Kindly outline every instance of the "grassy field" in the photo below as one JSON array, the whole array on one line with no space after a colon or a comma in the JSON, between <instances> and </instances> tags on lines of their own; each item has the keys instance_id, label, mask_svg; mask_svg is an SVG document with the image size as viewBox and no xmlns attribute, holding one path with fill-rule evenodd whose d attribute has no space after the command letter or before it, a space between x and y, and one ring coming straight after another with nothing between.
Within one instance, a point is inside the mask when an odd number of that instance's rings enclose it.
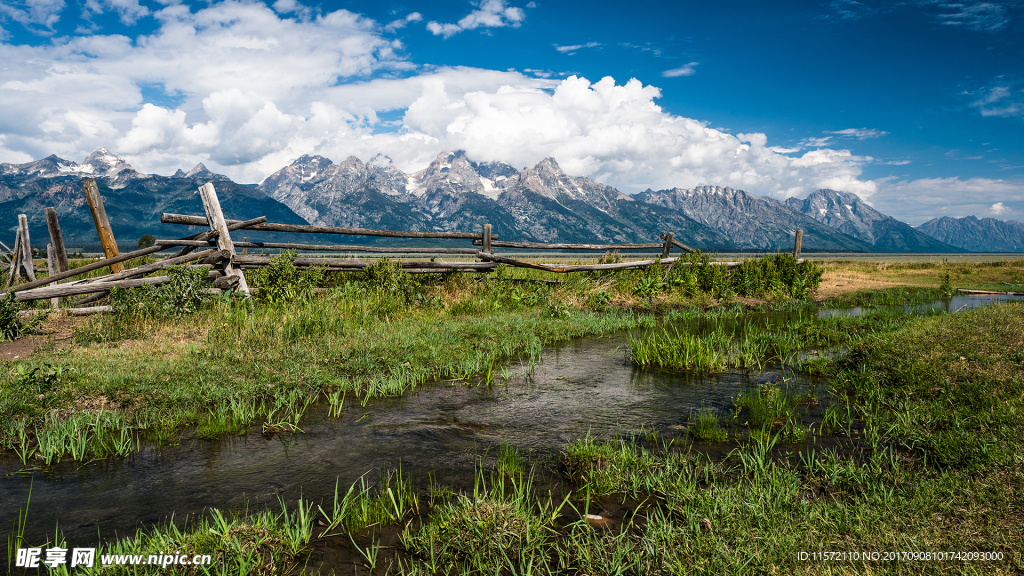
<instances>
[{"instance_id":1,"label":"grassy field","mask_svg":"<svg viewBox=\"0 0 1024 576\"><path fill-rule=\"evenodd\" d=\"M531 461L507 447L478 470L471 489L412 485L396 474L377 486L341 486L333 502L299 502L237 518L217 511L186 526L156 528L108 545L108 554L175 551L213 555L212 574L280 574L316 566L318 549L344 547L354 563L343 570L422 574L747 574L1007 574L1024 572L1024 457L1024 304L1009 304L950 315L915 315L882 307L859 317L810 318L781 327L754 326L696 336L679 329L680 322L728 317L741 322L751 308L808 309L815 298L836 306L886 306L930 300L955 287L1015 286L1024 281L1024 262L935 264L823 263L819 288L814 268L747 269L730 278L709 267L563 276L503 270L483 282L464 275L412 279L384 266L364 276L302 274L285 266L251 283L262 288L254 304L226 297L196 303L194 313L178 316L167 303L189 297L187 277L176 292L146 294L147 306L137 293L114 294L116 314L76 322L71 345L44 344L29 359L0 365L0 443L30 466L116 455L183 436L211 437L256 426L298 426L309 403L399 394L429 380L481 377L497 359L536 355L545 344L591 334L642 328L630 343L633 362L667 369L709 371L780 363L829 378L831 390L821 422L804 419L806 405L820 401L776 383L736 396L732 413L699 412L679 436L639 434L617 440L580 438L554 460ZM801 560L800 552L961 553L942 560ZM842 351L834 356L806 357L799 353L823 348ZM202 574L197 568L175 567L160 573ZM1001 553L1000 560L971 560L975 553ZM791 448L812 438L820 448L812 451ZM560 285L516 280L564 280Z\"/></svg>"}]
</instances>

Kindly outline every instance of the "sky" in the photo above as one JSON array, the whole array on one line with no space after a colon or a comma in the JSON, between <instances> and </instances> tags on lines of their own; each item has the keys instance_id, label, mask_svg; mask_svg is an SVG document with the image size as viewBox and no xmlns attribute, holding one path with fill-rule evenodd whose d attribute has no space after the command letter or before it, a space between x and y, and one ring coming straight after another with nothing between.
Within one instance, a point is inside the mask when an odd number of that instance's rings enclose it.
<instances>
[{"instance_id":1,"label":"sky","mask_svg":"<svg viewBox=\"0 0 1024 576\"><path fill-rule=\"evenodd\" d=\"M915 225L935 217L972 215L1024 221L1024 0L805 1L550 2L545 0L346 1L315 3L301 0L184 2L180 0L0 0L0 162L23 163L53 154L77 162L104 146L144 172L166 174L201 163L240 182L255 183L304 154L319 154L340 162L352 154L365 161L383 153L406 173L424 168L442 150L463 149L475 161L506 161L521 169L552 156L569 175L585 175L626 192L703 185L728 186L775 198L803 197L819 187L853 192L883 212Z\"/></svg>"}]
</instances>

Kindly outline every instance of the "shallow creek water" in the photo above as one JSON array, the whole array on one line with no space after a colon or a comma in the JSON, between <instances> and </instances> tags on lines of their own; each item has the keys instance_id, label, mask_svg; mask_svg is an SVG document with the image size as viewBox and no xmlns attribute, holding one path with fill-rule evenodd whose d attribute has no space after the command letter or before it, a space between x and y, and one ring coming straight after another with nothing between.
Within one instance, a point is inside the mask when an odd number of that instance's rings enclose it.
<instances>
[{"instance_id":1,"label":"shallow creek water","mask_svg":"<svg viewBox=\"0 0 1024 576\"><path fill-rule=\"evenodd\" d=\"M504 443L534 455L551 455L585 435L607 438L644 428L677 436L693 413L705 406L727 415L738 392L779 377L780 368L709 375L636 369L628 363L628 335L622 334L609 337L586 338L545 349L532 375L525 377L530 361L514 361L494 368L492 386L461 382L431 382L400 398L373 400L365 407L347 402L340 419L327 416L326 405L310 409L300 424L305 433L262 437L257 423L246 436L224 436L215 440L191 439L157 449L146 449L127 458L88 463L63 462L45 471L20 473L24 466L14 457L0 457L0 525L6 533L32 490L27 534L29 542L44 541L59 526L70 546L88 545L146 527L215 507L225 509L276 507L278 497L293 503L299 496L316 501L333 497L336 480L343 490L366 473L368 481L376 481L380 473L400 469L422 487L428 473L443 483L465 484L482 454ZM943 304L950 312L1007 299L995 297L960 297ZM825 392L825 383L787 376L793 384L819 395ZM795 320L792 314L759 314L771 324Z\"/></svg>"}]
</instances>

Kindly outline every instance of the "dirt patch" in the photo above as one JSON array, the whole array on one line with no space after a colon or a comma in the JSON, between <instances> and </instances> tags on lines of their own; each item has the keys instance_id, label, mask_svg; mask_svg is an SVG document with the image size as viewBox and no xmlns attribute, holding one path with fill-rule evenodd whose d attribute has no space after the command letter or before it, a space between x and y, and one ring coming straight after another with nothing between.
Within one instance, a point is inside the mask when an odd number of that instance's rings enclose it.
<instances>
[{"instance_id":1,"label":"dirt patch","mask_svg":"<svg viewBox=\"0 0 1024 576\"><path fill-rule=\"evenodd\" d=\"M35 348L47 341L46 337L36 336L18 338L13 341L0 342L0 361L8 361L24 359L30 355Z\"/></svg>"},{"instance_id":2,"label":"dirt patch","mask_svg":"<svg viewBox=\"0 0 1024 576\"><path fill-rule=\"evenodd\" d=\"M908 285L904 282L888 281L870 277L869 275L852 272L839 273L835 272L826 272L816 293L816 299L821 300L853 292L865 290L882 289Z\"/></svg>"},{"instance_id":3,"label":"dirt patch","mask_svg":"<svg viewBox=\"0 0 1024 576\"><path fill-rule=\"evenodd\" d=\"M73 329L76 318L56 315L51 315L39 326L34 335L20 337L14 341L0 342L0 361L24 360L35 350L44 345L52 343L56 345L69 344L73 335Z\"/></svg>"}]
</instances>

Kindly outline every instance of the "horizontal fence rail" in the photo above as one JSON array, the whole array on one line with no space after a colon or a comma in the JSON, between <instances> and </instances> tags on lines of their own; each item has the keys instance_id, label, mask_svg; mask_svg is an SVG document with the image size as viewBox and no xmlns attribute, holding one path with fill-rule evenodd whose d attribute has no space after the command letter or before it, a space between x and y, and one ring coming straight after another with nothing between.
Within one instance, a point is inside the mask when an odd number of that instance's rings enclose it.
<instances>
[{"instance_id":1,"label":"horizontal fence rail","mask_svg":"<svg viewBox=\"0 0 1024 576\"><path fill-rule=\"evenodd\" d=\"M447 232L395 231L378 229L286 224L265 222L251 227L251 230L281 232L320 234L332 234L355 235L401 238L436 239L483 239L483 233ZM162 213L161 222L166 223L196 226L208 226L208 220L204 217L166 213ZM229 225L239 221L233 220L225 220Z\"/></svg>"}]
</instances>

